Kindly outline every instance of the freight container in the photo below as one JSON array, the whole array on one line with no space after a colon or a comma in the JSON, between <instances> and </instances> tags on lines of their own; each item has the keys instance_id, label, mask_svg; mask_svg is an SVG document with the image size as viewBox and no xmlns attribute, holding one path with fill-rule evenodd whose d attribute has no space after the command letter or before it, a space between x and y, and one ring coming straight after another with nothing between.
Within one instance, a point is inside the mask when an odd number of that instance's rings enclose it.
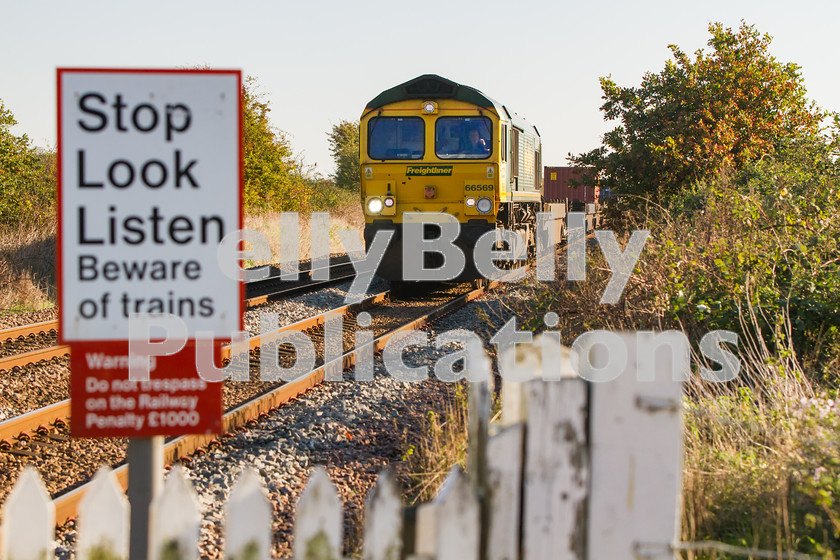
<instances>
[{"instance_id":1,"label":"freight container","mask_svg":"<svg viewBox=\"0 0 840 560\"><path fill-rule=\"evenodd\" d=\"M567 226L567 212L586 212L586 228L588 232L599 226L601 217L599 200L600 196L599 187L593 186L592 170L580 167L544 167L544 187L543 191L544 211L553 213L555 222L555 239L564 239Z\"/></svg>"},{"instance_id":2,"label":"freight container","mask_svg":"<svg viewBox=\"0 0 840 560\"><path fill-rule=\"evenodd\" d=\"M543 201L548 202L569 202L573 210L578 209L583 210L583 204L597 204L599 200L599 189L593 185L591 171L585 168L577 167L544 167L544 184Z\"/></svg>"}]
</instances>

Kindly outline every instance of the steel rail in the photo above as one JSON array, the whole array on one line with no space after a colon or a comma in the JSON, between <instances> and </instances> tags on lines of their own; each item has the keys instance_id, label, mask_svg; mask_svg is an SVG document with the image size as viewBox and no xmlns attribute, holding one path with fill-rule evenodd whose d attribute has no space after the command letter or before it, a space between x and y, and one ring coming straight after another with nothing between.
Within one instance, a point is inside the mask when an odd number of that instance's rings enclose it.
<instances>
[{"instance_id":1,"label":"steel rail","mask_svg":"<svg viewBox=\"0 0 840 560\"><path fill-rule=\"evenodd\" d=\"M70 399L65 400L49 405L10 419L0 422L0 441L8 441L15 439L24 434L30 435L38 430L40 427L54 424L60 419L69 418L70 414Z\"/></svg>"},{"instance_id":2,"label":"steel rail","mask_svg":"<svg viewBox=\"0 0 840 560\"><path fill-rule=\"evenodd\" d=\"M53 331L58 331L58 320L50 320L52 321L47 321L36 323L0 330L0 342L15 339L22 337L26 337L32 334L38 334Z\"/></svg>"},{"instance_id":3,"label":"steel rail","mask_svg":"<svg viewBox=\"0 0 840 560\"><path fill-rule=\"evenodd\" d=\"M274 301L294 294L307 292L343 281L351 279L355 277L355 273L332 277L328 280L320 281L311 281L300 284L268 294L246 298L245 302L246 308L253 307L264 304L270 301Z\"/></svg>"},{"instance_id":4,"label":"steel rail","mask_svg":"<svg viewBox=\"0 0 840 560\"><path fill-rule=\"evenodd\" d=\"M20 367L57 357L65 356L70 354L70 346L64 345L55 345L44 348L0 358L0 370L10 370L15 367Z\"/></svg>"}]
</instances>

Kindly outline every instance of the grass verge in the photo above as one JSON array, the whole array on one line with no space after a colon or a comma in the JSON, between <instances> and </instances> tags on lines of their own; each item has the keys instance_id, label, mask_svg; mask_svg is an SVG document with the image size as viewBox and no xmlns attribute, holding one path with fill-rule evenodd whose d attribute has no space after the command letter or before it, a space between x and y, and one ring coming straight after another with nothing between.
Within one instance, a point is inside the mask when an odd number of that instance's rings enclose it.
<instances>
[{"instance_id":1,"label":"grass verge","mask_svg":"<svg viewBox=\"0 0 840 560\"><path fill-rule=\"evenodd\" d=\"M55 268L56 246L55 238L56 232L54 223L20 223L0 231L0 314L7 314L34 311L54 306L56 295L55 289L56 273Z\"/></svg>"},{"instance_id":2,"label":"grass verge","mask_svg":"<svg viewBox=\"0 0 840 560\"><path fill-rule=\"evenodd\" d=\"M346 252L337 233L341 230L350 230L359 233L360 244L362 242L361 237L364 221L360 203L355 198L329 211L330 225L330 253L335 254L341 254ZM249 262L248 265L255 266L279 262L280 258L281 236L281 213L277 212L262 213L245 215L244 227L261 233L268 239L272 255L271 259ZM311 251L311 227L309 214L300 214L299 219L299 234L297 242L300 260L309 260Z\"/></svg>"},{"instance_id":3,"label":"grass verge","mask_svg":"<svg viewBox=\"0 0 840 560\"><path fill-rule=\"evenodd\" d=\"M467 387L459 382L450 390L443 391L443 402L426 411L421 421L411 426L411 430L404 428L401 435L402 463L400 472L407 502L411 505L431 501L435 496L451 468L457 464L466 469L466 460L468 440L467 431Z\"/></svg>"}]
</instances>

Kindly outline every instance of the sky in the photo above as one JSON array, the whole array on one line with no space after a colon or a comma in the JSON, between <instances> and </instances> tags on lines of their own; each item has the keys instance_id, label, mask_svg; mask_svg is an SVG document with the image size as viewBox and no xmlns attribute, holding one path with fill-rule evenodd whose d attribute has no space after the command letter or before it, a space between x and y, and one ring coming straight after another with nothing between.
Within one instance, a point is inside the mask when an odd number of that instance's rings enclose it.
<instances>
[{"instance_id":1,"label":"sky","mask_svg":"<svg viewBox=\"0 0 840 560\"><path fill-rule=\"evenodd\" d=\"M325 176L335 171L326 134L335 123L359 118L367 102L386 89L425 73L434 73L481 90L536 125L542 136L544 166L567 165L566 157L598 147L602 135L616 124L603 121L599 77L610 75L621 86L638 86L645 72L659 72L670 57L669 43L689 53L707 47L710 21L737 29L742 19L774 37L769 51L780 61L799 64L809 96L823 109L840 112L840 72L837 65L837 23L840 19L840 2L833 0L710 0L687 2L668 0L535 1L357 2L243 0L237 3L212 0L146 0L142 2L103 0L0 0L0 99L19 121L13 132L26 135L38 146L51 147L56 141L56 68L188 68L200 66L236 70L254 78L270 107L272 124L287 135L296 154Z\"/></svg>"}]
</instances>

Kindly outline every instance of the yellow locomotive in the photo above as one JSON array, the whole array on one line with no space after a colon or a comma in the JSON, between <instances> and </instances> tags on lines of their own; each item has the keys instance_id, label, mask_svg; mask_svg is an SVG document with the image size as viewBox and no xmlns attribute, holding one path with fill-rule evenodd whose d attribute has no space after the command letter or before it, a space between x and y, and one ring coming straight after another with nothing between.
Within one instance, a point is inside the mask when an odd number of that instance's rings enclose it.
<instances>
[{"instance_id":1,"label":"yellow locomotive","mask_svg":"<svg viewBox=\"0 0 840 560\"><path fill-rule=\"evenodd\" d=\"M474 88L434 75L424 75L382 92L368 103L360 119L361 195L365 218L364 239L369 249L378 231L391 231L391 239L376 273L393 281L404 280L404 260L418 258L411 245L404 242L408 222L425 221L424 216L447 214L450 222L457 221L458 233L454 243L465 255L465 265L454 281L467 281L481 278L472 259L474 245L483 234L501 228L516 232L528 247L533 247L536 213L541 210L542 169L540 136L536 128L501 104ZM430 269L439 266L442 256L433 252L422 252L423 268ZM433 238L442 231L425 222L422 231L423 239Z\"/></svg>"}]
</instances>

